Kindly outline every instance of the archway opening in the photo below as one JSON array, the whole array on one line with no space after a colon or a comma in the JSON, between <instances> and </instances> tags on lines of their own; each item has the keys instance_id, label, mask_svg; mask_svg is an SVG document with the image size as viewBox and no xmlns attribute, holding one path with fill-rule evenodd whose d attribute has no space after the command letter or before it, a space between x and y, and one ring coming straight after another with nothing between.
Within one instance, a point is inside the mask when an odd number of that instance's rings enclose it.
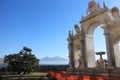
<instances>
[{"instance_id":1,"label":"archway opening","mask_svg":"<svg viewBox=\"0 0 120 80\"><path fill-rule=\"evenodd\" d=\"M103 54L102 57L103 59L107 60L106 46L105 38L104 31L104 30L100 27L104 25L100 25L98 26L97 26L94 32L94 45L95 55L95 59L98 60L100 59L99 55L96 55L96 52L105 52L104 56Z\"/></svg>"},{"instance_id":2,"label":"archway opening","mask_svg":"<svg viewBox=\"0 0 120 80\"><path fill-rule=\"evenodd\" d=\"M102 61L100 58L100 56L96 56L96 54L94 53L98 52L102 52L100 51L105 52L106 52L105 37L104 33L103 35L104 31L104 30L100 27L104 25L99 22L95 22L91 24L87 30L86 39L86 48L87 54L86 52L87 56L87 61L88 67L95 67L98 65L96 63L98 62L95 60L99 59L99 63L101 63L100 60L101 60L104 67L104 60L108 58L105 56L107 55L103 55ZM107 64L107 59L106 61Z\"/></svg>"}]
</instances>

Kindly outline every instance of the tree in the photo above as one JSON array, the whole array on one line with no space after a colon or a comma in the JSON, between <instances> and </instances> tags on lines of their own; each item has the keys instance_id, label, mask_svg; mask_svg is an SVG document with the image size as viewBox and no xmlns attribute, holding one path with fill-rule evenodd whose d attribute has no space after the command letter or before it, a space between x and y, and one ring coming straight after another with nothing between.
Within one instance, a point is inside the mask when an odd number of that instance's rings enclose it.
<instances>
[{"instance_id":1,"label":"tree","mask_svg":"<svg viewBox=\"0 0 120 80\"><path fill-rule=\"evenodd\" d=\"M36 58L35 55L34 56L31 52L33 51L29 48L25 47L23 47L23 51L22 49L19 53L15 54L5 55L4 60L4 62L8 64L8 68L13 72L18 72L19 73L23 71L26 73L31 73L29 72L34 71L37 69L35 68L39 66L39 59Z\"/></svg>"}]
</instances>

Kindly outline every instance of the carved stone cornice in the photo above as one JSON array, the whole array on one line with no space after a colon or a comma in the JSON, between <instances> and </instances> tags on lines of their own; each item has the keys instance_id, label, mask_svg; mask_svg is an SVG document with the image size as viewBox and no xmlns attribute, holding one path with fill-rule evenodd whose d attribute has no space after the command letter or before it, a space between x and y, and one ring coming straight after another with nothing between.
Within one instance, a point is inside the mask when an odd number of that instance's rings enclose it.
<instances>
[{"instance_id":1,"label":"carved stone cornice","mask_svg":"<svg viewBox=\"0 0 120 80\"><path fill-rule=\"evenodd\" d=\"M104 13L110 9L106 8L103 8L98 11L94 12L94 13L82 18L83 19L79 22L82 23L89 20L90 19L91 19L97 16L98 15L102 14L103 13Z\"/></svg>"}]
</instances>

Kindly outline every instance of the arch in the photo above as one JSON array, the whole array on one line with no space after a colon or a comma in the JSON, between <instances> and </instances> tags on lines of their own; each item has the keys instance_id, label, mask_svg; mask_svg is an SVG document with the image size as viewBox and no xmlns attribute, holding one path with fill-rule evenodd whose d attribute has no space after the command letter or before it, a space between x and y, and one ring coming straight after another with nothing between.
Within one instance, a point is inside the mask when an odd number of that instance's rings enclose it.
<instances>
[{"instance_id":1,"label":"arch","mask_svg":"<svg viewBox=\"0 0 120 80\"><path fill-rule=\"evenodd\" d=\"M95 29L96 29L97 26L101 24L99 21L96 21L94 22L89 25L86 33L89 34L93 34Z\"/></svg>"},{"instance_id":2,"label":"arch","mask_svg":"<svg viewBox=\"0 0 120 80\"><path fill-rule=\"evenodd\" d=\"M85 18L84 18L81 20L82 30L84 30L85 37L85 41L86 55L87 66L93 68L96 66L95 58L94 51L95 53L94 47L94 43L93 34L97 26L101 25L102 23L104 27L103 26L105 37L106 48L107 54L107 58L110 66L113 66L111 65L115 62L113 60L113 62L111 61L112 53L113 52L111 46L110 41L111 43L110 38L111 40L108 28L110 28L110 24L111 26L113 19L114 21L114 17L112 15L111 11L108 9L104 8L104 9L99 10L99 12L95 12L94 14L89 15Z\"/></svg>"},{"instance_id":3,"label":"arch","mask_svg":"<svg viewBox=\"0 0 120 80\"><path fill-rule=\"evenodd\" d=\"M95 53L94 44L94 32L96 28L100 25L101 25L101 23L97 21L96 21L92 23L91 23L86 31L86 35L85 33L86 37L86 40L85 38L86 42L86 49L87 53L86 51L87 57L88 67L92 67L90 68L96 67Z\"/></svg>"},{"instance_id":4,"label":"arch","mask_svg":"<svg viewBox=\"0 0 120 80\"><path fill-rule=\"evenodd\" d=\"M117 63L120 62L120 59L117 58L120 57L120 54L117 53L118 47L117 48L118 44L117 46L119 39L120 41L120 36L117 36L120 34L119 27L120 29L119 24L120 26L119 21L120 23L119 9L117 7L111 8L113 9L108 9L104 4L104 6L102 9L99 4L94 3L94 1L92 1L87 5L89 6L87 10L87 16L82 16L82 18L80 22L81 24L81 28L80 32L81 32L79 36L81 39L79 41L81 46L80 47L81 57L82 55L81 61L81 65L83 68L90 67L88 68L92 68L96 67L95 55L93 54L95 54L94 45L94 32L96 28L97 27L102 24L103 24L103 27L102 27L104 31L106 47L107 56L108 62L108 66L111 67L116 67L116 63L119 68L120 66L120 64ZM70 36L69 34L69 37L71 40L75 38L76 35L71 34ZM73 50L71 48L71 53L75 54L74 53ZM71 62L72 60L74 58L71 58ZM77 32L79 33L78 29ZM74 61L73 62L74 64Z\"/></svg>"},{"instance_id":5,"label":"arch","mask_svg":"<svg viewBox=\"0 0 120 80\"><path fill-rule=\"evenodd\" d=\"M106 52L106 48L105 39L105 35L103 34L104 32L103 28L100 26L104 26L102 25L104 24L100 25L97 27L96 28L94 32L94 46L95 52L100 52L98 51L103 52L107 53ZM106 54L102 56L104 60L105 58L107 61L107 54ZM95 54L96 61L97 60L99 59L99 56Z\"/></svg>"}]
</instances>

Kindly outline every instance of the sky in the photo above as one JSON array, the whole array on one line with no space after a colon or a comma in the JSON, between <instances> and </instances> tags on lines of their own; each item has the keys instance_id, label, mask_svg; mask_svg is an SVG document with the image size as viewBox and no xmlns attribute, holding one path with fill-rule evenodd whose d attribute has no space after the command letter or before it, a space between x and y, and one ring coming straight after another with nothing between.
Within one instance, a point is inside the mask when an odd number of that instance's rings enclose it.
<instances>
[{"instance_id":1,"label":"sky","mask_svg":"<svg viewBox=\"0 0 120 80\"><path fill-rule=\"evenodd\" d=\"M25 46L26 46L32 49L32 53L35 54L36 57L40 59L46 57L52 57L56 56L67 57L68 53L68 45L67 41L68 33L69 30L74 30L74 24L76 24L80 25L79 21L81 20L81 15L86 16L86 10L88 6L88 2L91 0L0 0L0 57L4 57L6 55L10 54L17 53ZM103 5L103 1L104 1L109 8L116 6L120 9L120 5L119 0L96 0L96 2L100 2L101 6ZM95 35L95 39L95 44L99 43L105 45L104 44L104 38L102 35L100 40L99 38L100 43L97 38L96 40L97 35ZM95 30L95 34L97 33L98 35L101 34L102 30L103 29L98 28ZM105 47L99 48L100 47L95 47L96 51L101 51L101 50L105 51Z\"/></svg>"}]
</instances>

